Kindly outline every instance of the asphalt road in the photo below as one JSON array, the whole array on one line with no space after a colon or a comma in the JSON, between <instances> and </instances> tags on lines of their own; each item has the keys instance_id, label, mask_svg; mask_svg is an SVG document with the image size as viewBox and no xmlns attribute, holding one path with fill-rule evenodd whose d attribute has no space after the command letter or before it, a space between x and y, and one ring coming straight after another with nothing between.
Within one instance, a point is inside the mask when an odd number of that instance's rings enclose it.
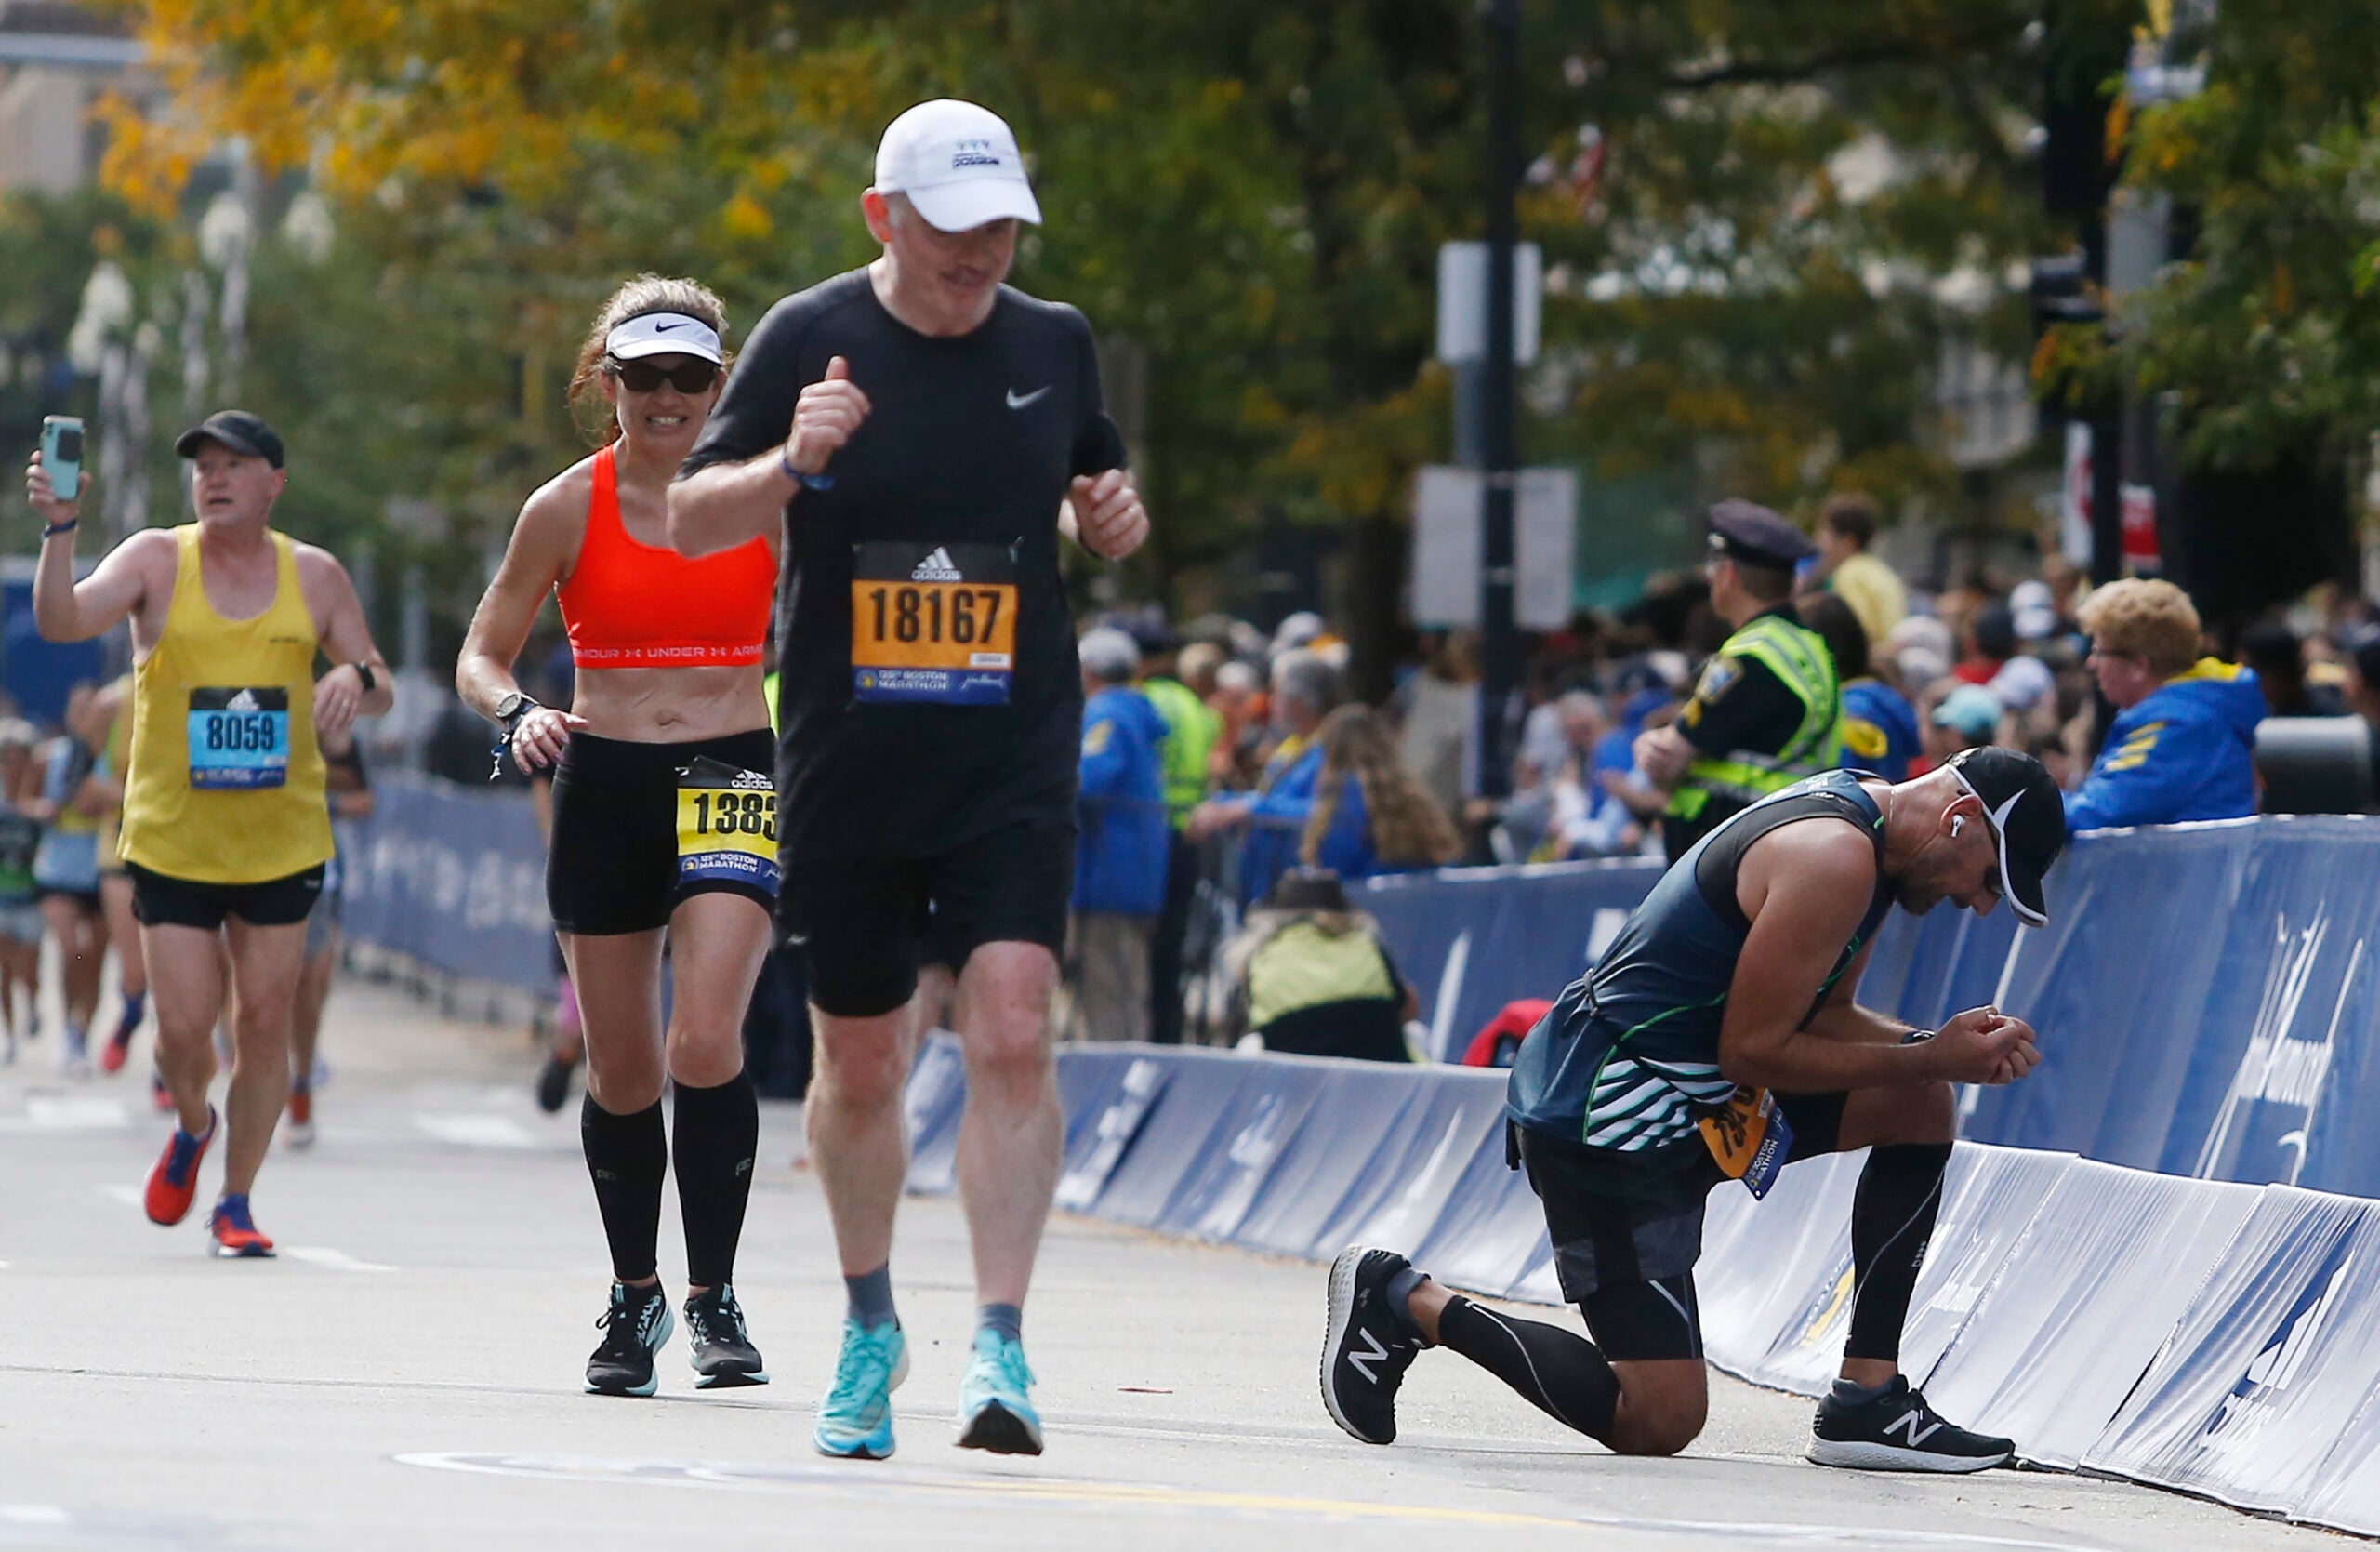
<instances>
[{"instance_id":1,"label":"asphalt road","mask_svg":"<svg viewBox=\"0 0 2380 1552\"><path fill-rule=\"evenodd\" d=\"M272 1263L212 1262L198 1219L162 1230L141 1217L137 1187L164 1134L139 1074L70 1081L54 1070L55 1035L0 1069L0 1547L654 1547L699 1536L702 1545L1110 1548L1461 1544L1465 1547L2247 1547L2343 1545L2338 1538L2120 1483L2014 1470L1939 1479L1829 1472L1801 1460L1808 1403L1717 1379L1711 1429L1682 1459L1623 1462L1562 1430L1452 1355L1425 1355L1407 1384L1397 1446L1362 1447L1330 1426L1315 1393L1323 1270L1062 1219L1051 1229L1025 1327L1051 1447L1039 1460L1001 1460L955 1449L952 1417L972 1304L963 1226L952 1201L908 1202L892 1267L917 1362L900 1399L900 1453L887 1464L826 1462L809 1448L812 1409L828 1381L842 1302L819 1193L798 1161L799 1113L773 1105L736 1287L776 1383L713 1396L694 1391L679 1341L650 1401L587 1397L578 1381L609 1280L571 1109L548 1118L527 1097L533 1055L518 1032L435 1020L386 990L350 985L335 999L317 1147L271 1159L254 1196L259 1225L284 1247ZM664 1279L683 1281L674 1203L664 1227Z\"/></svg>"}]
</instances>

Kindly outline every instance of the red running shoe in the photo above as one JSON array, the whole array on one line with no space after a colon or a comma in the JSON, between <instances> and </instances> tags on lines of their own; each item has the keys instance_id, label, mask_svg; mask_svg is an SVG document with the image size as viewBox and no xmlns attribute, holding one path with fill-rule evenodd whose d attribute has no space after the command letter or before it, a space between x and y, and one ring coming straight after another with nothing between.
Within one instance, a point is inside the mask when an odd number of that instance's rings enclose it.
<instances>
[{"instance_id":1,"label":"red running shoe","mask_svg":"<svg viewBox=\"0 0 2380 1552\"><path fill-rule=\"evenodd\" d=\"M112 1074L121 1070L126 1066L130 1041L130 1031L122 1031L104 1045L99 1063L102 1072Z\"/></svg>"},{"instance_id":2,"label":"red running shoe","mask_svg":"<svg viewBox=\"0 0 2380 1552\"><path fill-rule=\"evenodd\" d=\"M219 1258L268 1258L274 1255L273 1242L254 1227L246 1196L226 1196L219 1200L210 1214L208 1225L213 1242L213 1254Z\"/></svg>"},{"instance_id":3,"label":"red running shoe","mask_svg":"<svg viewBox=\"0 0 2380 1552\"><path fill-rule=\"evenodd\" d=\"M192 1137L177 1126L161 1156L147 1177L144 1195L145 1212L152 1222L169 1227L182 1222L193 1203L200 1163L219 1128L219 1118L210 1105L208 1129L203 1136Z\"/></svg>"}]
</instances>

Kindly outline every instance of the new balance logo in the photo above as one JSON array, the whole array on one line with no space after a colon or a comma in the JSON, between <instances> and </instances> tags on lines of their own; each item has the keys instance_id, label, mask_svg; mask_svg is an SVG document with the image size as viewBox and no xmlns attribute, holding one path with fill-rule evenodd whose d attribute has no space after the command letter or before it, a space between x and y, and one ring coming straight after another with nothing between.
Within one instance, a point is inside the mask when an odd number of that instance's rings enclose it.
<instances>
[{"instance_id":1,"label":"new balance logo","mask_svg":"<svg viewBox=\"0 0 2380 1552\"><path fill-rule=\"evenodd\" d=\"M1380 1341L1376 1333L1368 1328L1359 1332L1367 1351L1359 1352L1352 1351L1347 1355L1349 1364L1362 1374L1367 1383L1377 1385L1380 1380L1373 1365L1388 1358L1388 1350Z\"/></svg>"},{"instance_id":2,"label":"new balance logo","mask_svg":"<svg viewBox=\"0 0 2380 1552\"><path fill-rule=\"evenodd\" d=\"M957 581L964 579L945 548L938 547L916 567L912 574L912 580L937 581Z\"/></svg>"},{"instance_id":3,"label":"new balance logo","mask_svg":"<svg viewBox=\"0 0 2380 1552\"><path fill-rule=\"evenodd\" d=\"M1928 1424L1924 1422L1924 1414L1921 1409L1911 1409L1881 1430L1888 1438L1897 1429L1905 1435L1909 1448L1921 1449L1928 1438L1946 1425L1938 1421Z\"/></svg>"}]
</instances>

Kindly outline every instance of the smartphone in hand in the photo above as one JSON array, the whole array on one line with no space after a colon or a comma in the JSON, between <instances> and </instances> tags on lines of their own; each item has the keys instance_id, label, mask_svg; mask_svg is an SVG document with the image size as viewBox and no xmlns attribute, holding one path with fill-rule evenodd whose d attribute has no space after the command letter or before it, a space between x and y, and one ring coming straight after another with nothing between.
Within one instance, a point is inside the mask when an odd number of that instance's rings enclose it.
<instances>
[{"instance_id":1,"label":"smartphone in hand","mask_svg":"<svg viewBox=\"0 0 2380 1552\"><path fill-rule=\"evenodd\" d=\"M67 501L79 500L84 453L84 426L79 418L52 416L44 418L41 443L42 463L58 498Z\"/></svg>"}]
</instances>

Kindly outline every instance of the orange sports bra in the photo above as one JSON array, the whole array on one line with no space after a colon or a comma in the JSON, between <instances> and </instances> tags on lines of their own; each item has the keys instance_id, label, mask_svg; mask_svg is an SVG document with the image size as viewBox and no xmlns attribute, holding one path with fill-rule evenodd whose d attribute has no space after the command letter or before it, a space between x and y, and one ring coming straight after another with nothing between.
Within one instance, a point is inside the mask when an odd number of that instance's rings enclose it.
<instances>
[{"instance_id":1,"label":"orange sports bra","mask_svg":"<svg viewBox=\"0 0 2380 1552\"><path fill-rule=\"evenodd\" d=\"M619 513L614 449L608 445L596 454L587 530L572 576L557 591L575 666L581 670L759 665L771 617L778 566L763 538L698 560L643 544L628 534Z\"/></svg>"}]
</instances>

